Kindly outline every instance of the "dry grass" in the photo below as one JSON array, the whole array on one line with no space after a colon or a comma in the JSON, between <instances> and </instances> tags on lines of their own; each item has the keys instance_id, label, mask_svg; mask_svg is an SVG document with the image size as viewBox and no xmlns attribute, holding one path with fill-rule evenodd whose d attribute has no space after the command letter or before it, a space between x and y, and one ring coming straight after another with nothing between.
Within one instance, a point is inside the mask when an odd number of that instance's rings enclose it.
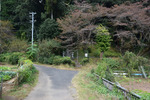
<instances>
[{"instance_id":1,"label":"dry grass","mask_svg":"<svg viewBox=\"0 0 150 100\"><path fill-rule=\"evenodd\" d=\"M78 74L73 78L72 83L75 88L76 88L77 92L77 100L105 100L103 95L101 95L95 91L94 92L94 88L92 89L88 87L88 86L90 82L90 78L89 80L86 76L89 71L90 73L90 71L92 68L96 68L97 66L97 64L95 63L90 63L84 66L80 69Z\"/></svg>"},{"instance_id":2,"label":"dry grass","mask_svg":"<svg viewBox=\"0 0 150 100\"><path fill-rule=\"evenodd\" d=\"M101 95L97 92L93 89L95 88L91 89L93 88L89 88L90 82L90 80L89 80L85 77L87 73L87 71L81 71L73 78L72 83L75 88L76 88L77 92L77 100L106 100L104 99L105 97L105 96L101 94Z\"/></svg>"},{"instance_id":3,"label":"dry grass","mask_svg":"<svg viewBox=\"0 0 150 100\"><path fill-rule=\"evenodd\" d=\"M55 68L59 69L68 70L74 70L78 71L90 69L94 68L98 65L95 63L89 63L83 66L79 67L73 67L67 64L65 66L64 64L58 65L53 65L43 64L35 62L35 64L43 66Z\"/></svg>"}]
</instances>

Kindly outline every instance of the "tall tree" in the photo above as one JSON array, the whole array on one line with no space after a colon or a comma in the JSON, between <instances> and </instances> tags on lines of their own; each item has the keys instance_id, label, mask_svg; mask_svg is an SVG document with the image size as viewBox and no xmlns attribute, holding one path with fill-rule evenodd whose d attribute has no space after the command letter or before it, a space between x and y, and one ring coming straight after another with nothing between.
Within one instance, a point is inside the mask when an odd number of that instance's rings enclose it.
<instances>
[{"instance_id":1,"label":"tall tree","mask_svg":"<svg viewBox=\"0 0 150 100\"><path fill-rule=\"evenodd\" d=\"M55 20L48 18L40 25L40 27L38 37L38 39L42 40L47 39L52 39L59 35L60 34L60 30L58 26L58 24Z\"/></svg>"},{"instance_id":2,"label":"tall tree","mask_svg":"<svg viewBox=\"0 0 150 100\"><path fill-rule=\"evenodd\" d=\"M40 27L41 21L41 12L45 11L44 10L44 6L40 3L39 4L39 0L21 0L25 2L20 3L16 8L15 11L16 16L15 14L14 18L14 27L15 27L17 31L17 36L19 37L23 37L21 36L28 38L26 39L30 39L31 37L31 24L29 23L31 19L29 16L29 12L36 12L37 14L35 16L36 23L35 24L35 30L39 25ZM37 33L37 31L34 32Z\"/></svg>"},{"instance_id":3,"label":"tall tree","mask_svg":"<svg viewBox=\"0 0 150 100\"><path fill-rule=\"evenodd\" d=\"M46 0L45 4L45 8L47 16L51 18L51 19L55 19L59 17L64 16L66 13L67 12L69 11L70 4L73 4L73 0Z\"/></svg>"},{"instance_id":4,"label":"tall tree","mask_svg":"<svg viewBox=\"0 0 150 100\"><path fill-rule=\"evenodd\" d=\"M57 2L57 0L46 0L46 7L45 5L46 13L47 15L51 15L51 19L55 18L54 17L54 13L53 15L54 9L54 4L58 3Z\"/></svg>"},{"instance_id":5,"label":"tall tree","mask_svg":"<svg viewBox=\"0 0 150 100\"><path fill-rule=\"evenodd\" d=\"M9 44L12 39L13 39L13 35L12 31L13 27L11 23L8 21L1 21L0 19L0 26L1 24L0 29L0 53L5 52L6 52L7 49L8 51Z\"/></svg>"}]
</instances>

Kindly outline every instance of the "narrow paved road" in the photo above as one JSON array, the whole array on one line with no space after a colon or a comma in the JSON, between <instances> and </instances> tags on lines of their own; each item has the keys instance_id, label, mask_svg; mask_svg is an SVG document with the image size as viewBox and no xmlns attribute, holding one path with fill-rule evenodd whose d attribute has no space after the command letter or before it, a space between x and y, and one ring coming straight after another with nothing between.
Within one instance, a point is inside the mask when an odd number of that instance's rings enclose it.
<instances>
[{"instance_id":1,"label":"narrow paved road","mask_svg":"<svg viewBox=\"0 0 150 100\"><path fill-rule=\"evenodd\" d=\"M77 71L62 70L53 68L47 67L36 65L35 66L39 71L40 72L39 75L39 80L37 85L34 89L28 96L28 97L25 98L25 100L74 100L72 96L72 90L70 90L71 83L72 79L73 78L76 73L77 75Z\"/></svg>"}]
</instances>

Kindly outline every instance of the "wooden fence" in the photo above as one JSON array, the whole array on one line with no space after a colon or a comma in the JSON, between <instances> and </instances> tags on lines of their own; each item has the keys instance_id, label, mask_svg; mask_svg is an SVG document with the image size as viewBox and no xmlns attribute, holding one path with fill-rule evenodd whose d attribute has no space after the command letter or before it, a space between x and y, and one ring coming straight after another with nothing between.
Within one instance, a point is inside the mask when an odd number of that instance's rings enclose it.
<instances>
[{"instance_id":1,"label":"wooden fence","mask_svg":"<svg viewBox=\"0 0 150 100\"><path fill-rule=\"evenodd\" d=\"M103 84L110 90L114 90L112 89L116 87L118 90L118 92L120 92L124 95L127 100L137 100L141 99L141 96L138 95L132 92L130 92L126 89L125 88L118 85L103 78L102 77ZM93 74L98 78L99 80L99 76L97 74Z\"/></svg>"}]
</instances>

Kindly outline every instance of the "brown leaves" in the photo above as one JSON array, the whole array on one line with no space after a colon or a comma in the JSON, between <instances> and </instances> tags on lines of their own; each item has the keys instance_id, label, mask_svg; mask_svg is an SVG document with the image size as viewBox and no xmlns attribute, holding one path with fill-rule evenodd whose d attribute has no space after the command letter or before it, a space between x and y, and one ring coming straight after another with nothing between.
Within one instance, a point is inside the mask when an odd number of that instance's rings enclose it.
<instances>
[{"instance_id":1,"label":"brown leaves","mask_svg":"<svg viewBox=\"0 0 150 100\"><path fill-rule=\"evenodd\" d=\"M107 8L102 6L96 5L95 7L87 6L82 6L85 4L76 4L82 9L80 10L75 10L71 15L67 16L62 19L59 19L57 20L60 25L61 26L63 31L60 37L64 36L65 33L66 39L61 41L65 41L68 39L71 41L70 44L78 41L77 45L81 44L86 42L87 43L93 42L94 36L95 34L93 30L97 27L98 24L104 24L108 26L114 31L110 32L116 38L114 38L116 42L120 42L120 45L121 44L125 44L123 43L131 44L127 46L127 48L125 46L123 47L127 49L133 46L132 45L137 45L137 46L142 43L150 45L150 6L142 6L148 1L144 1L144 2L131 3L127 2L125 4L117 5L111 8ZM88 12L85 12L82 10L86 8L88 8ZM121 43L123 40L125 42ZM74 40L73 38L74 36Z\"/></svg>"}]
</instances>

